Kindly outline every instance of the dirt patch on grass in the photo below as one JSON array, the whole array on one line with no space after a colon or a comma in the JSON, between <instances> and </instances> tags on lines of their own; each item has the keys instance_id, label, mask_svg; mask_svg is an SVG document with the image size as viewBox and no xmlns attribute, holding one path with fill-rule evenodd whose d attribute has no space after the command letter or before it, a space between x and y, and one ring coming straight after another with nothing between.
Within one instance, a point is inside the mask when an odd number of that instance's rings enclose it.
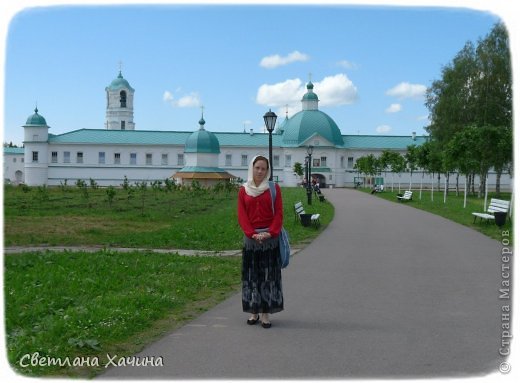
<instances>
[{"instance_id":1,"label":"dirt patch on grass","mask_svg":"<svg viewBox=\"0 0 520 383\"><path fill-rule=\"evenodd\" d=\"M4 221L4 237L6 245L53 244L103 243L107 235L114 234L126 234L131 235L135 233L152 232L169 227L169 223L162 222L151 224L147 222L108 219L101 217L77 216L55 216L51 217L6 217Z\"/></svg>"}]
</instances>

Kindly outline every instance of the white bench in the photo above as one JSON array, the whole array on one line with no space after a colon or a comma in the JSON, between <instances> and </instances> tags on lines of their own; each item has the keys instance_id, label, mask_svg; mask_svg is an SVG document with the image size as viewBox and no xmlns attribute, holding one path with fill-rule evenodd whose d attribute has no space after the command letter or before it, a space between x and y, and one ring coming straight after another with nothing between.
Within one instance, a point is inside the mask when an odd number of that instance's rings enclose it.
<instances>
[{"instance_id":1,"label":"white bench","mask_svg":"<svg viewBox=\"0 0 520 383\"><path fill-rule=\"evenodd\" d=\"M400 195L399 193L397 196L398 201L403 201L412 200L412 195L413 195L412 191L405 191L404 194Z\"/></svg>"},{"instance_id":2,"label":"white bench","mask_svg":"<svg viewBox=\"0 0 520 383\"><path fill-rule=\"evenodd\" d=\"M501 212L508 213L510 206L510 201L492 198L488 207L487 212L480 213L478 212L473 212L472 215L474 215L474 224L476 221L477 216L482 220L484 219L487 221L495 218L494 213L497 212Z\"/></svg>"},{"instance_id":3,"label":"white bench","mask_svg":"<svg viewBox=\"0 0 520 383\"><path fill-rule=\"evenodd\" d=\"M301 223L301 214L306 214L301 201L299 201L294 205L295 213L295 220L299 220ZM311 223L315 225L316 227L320 225L320 214L316 213L318 214L311 214Z\"/></svg>"},{"instance_id":4,"label":"white bench","mask_svg":"<svg viewBox=\"0 0 520 383\"><path fill-rule=\"evenodd\" d=\"M371 194L374 194L379 192L383 192L384 190L384 185L377 185L372 189Z\"/></svg>"}]
</instances>

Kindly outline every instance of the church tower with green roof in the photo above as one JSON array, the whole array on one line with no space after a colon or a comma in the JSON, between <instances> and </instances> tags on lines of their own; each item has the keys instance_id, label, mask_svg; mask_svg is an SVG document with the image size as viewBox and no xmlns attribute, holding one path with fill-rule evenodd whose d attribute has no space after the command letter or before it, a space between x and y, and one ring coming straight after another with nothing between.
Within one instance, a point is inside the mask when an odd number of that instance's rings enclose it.
<instances>
[{"instance_id":1,"label":"church tower with green roof","mask_svg":"<svg viewBox=\"0 0 520 383\"><path fill-rule=\"evenodd\" d=\"M106 117L105 128L111 130L135 130L135 124L133 120L133 103L135 90L132 88L127 80L123 78L121 71L119 71L119 75L105 88L107 100L106 111Z\"/></svg>"},{"instance_id":2,"label":"church tower with green roof","mask_svg":"<svg viewBox=\"0 0 520 383\"><path fill-rule=\"evenodd\" d=\"M34 113L28 117L26 122L23 126L24 130L24 153L25 183L30 186L41 185L48 185L48 164L49 150L48 139L49 135L48 131L49 127L44 117L38 113L38 108L35 108Z\"/></svg>"}]
</instances>

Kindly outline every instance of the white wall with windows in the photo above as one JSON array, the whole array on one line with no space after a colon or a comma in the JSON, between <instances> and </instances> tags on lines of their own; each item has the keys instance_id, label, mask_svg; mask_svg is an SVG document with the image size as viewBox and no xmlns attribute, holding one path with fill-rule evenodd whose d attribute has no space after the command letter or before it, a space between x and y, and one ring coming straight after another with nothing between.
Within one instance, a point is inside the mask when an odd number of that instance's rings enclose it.
<instances>
[{"instance_id":1,"label":"white wall with windows","mask_svg":"<svg viewBox=\"0 0 520 383\"><path fill-rule=\"evenodd\" d=\"M38 142L27 142L24 155L16 155L16 165L4 152L4 178L12 181L25 182L29 185L59 185L66 180L70 185L79 179L87 180L92 178L101 186L114 185L119 186L126 175L130 183L145 181L163 180L172 176L185 165L191 166L190 153L184 154L184 145L149 145L65 144ZM340 187L354 187L356 177L362 177L354 168L357 159L368 154L379 156L382 151L374 149L360 149L356 150L321 146L314 149L312 156L312 175L318 178L325 186ZM218 167L241 179L246 180L249 162L257 155L269 156L268 147L221 146L221 151L216 162L213 156L202 153L196 153L198 165ZM294 186L301 184L302 178L296 175L293 170L295 162L300 162L304 167L307 154L305 147L292 148L274 147L273 152L273 161L274 177L282 186ZM385 180L385 184L408 187L410 183L410 173L404 172L399 175L386 172L381 175ZM421 183L431 183L431 177L418 170L412 175L412 188L418 188ZM502 190L511 190L512 179L508 174L503 174L501 181ZM494 188L496 176L492 171L488 180L489 188ZM454 175L450 179L450 187L454 187L456 179ZM464 178L460 177L459 184L463 186ZM477 177L476 184L480 182Z\"/></svg>"},{"instance_id":2,"label":"white wall with windows","mask_svg":"<svg viewBox=\"0 0 520 383\"><path fill-rule=\"evenodd\" d=\"M24 153L11 152L4 150L3 167L4 182L14 184L19 184L25 182Z\"/></svg>"}]
</instances>

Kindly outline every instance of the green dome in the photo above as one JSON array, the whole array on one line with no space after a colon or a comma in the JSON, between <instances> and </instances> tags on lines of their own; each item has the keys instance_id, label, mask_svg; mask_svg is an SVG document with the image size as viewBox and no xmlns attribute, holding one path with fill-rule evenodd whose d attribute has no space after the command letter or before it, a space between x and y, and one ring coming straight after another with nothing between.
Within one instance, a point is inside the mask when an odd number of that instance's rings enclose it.
<instances>
[{"instance_id":1,"label":"green dome","mask_svg":"<svg viewBox=\"0 0 520 383\"><path fill-rule=\"evenodd\" d=\"M284 126L284 130L282 138L283 144L289 146L298 146L314 135L318 134L335 146L343 146L344 144L343 138L337 124L326 114L318 110L303 110L291 117Z\"/></svg>"},{"instance_id":2,"label":"green dome","mask_svg":"<svg viewBox=\"0 0 520 383\"><path fill-rule=\"evenodd\" d=\"M130 85L127 80L123 78L121 71L120 70L118 77L112 81L110 85L106 89L115 90L123 89L125 88L134 91L134 90Z\"/></svg>"},{"instance_id":3,"label":"green dome","mask_svg":"<svg viewBox=\"0 0 520 383\"><path fill-rule=\"evenodd\" d=\"M191 134L186 141L184 153L220 153L220 147L219 142L217 138L213 133L209 132L202 128L197 131Z\"/></svg>"},{"instance_id":4,"label":"green dome","mask_svg":"<svg viewBox=\"0 0 520 383\"><path fill-rule=\"evenodd\" d=\"M315 101L319 101L318 98L318 97L315 93L311 92L313 93L307 93L303 96L302 101L310 100Z\"/></svg>"},{"instance_id":5,"label":"green dome","mask_svg":"<svg viewBox=\"0 0 520 383\"><path fill-rule=\"evenodd\" d=\"M38 110L39 109L35 108L35 112L33 115L29 116L26 122L26 125L40 125L45 126L47 125L46 121L44 117L38 114Z\"/></svg>"}]
</instances>

